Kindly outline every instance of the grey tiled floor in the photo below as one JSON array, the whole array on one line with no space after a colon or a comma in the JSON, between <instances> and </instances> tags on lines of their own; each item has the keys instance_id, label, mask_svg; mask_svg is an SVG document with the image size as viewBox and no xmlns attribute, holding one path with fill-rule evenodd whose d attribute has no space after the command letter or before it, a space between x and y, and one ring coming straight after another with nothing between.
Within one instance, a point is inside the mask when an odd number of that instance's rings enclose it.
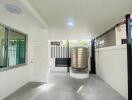
<instances>
[{"instance_id":1,"label":"grey tiled floor","mask_svg":"<svg viewBox=\"0 0 132 100\"><path fill-rule=\"evenodd\" d=\"M5 99L3 100L125 100L120 94L115 91L108 85L105 82L95 75L90 75L89 79L83 79L83 80L71 78L68 73L51 73L50 75L48 84L31 82L27 84L23 87L18 90L11 95L9 96Z\"/></svg>"}]
</instances>

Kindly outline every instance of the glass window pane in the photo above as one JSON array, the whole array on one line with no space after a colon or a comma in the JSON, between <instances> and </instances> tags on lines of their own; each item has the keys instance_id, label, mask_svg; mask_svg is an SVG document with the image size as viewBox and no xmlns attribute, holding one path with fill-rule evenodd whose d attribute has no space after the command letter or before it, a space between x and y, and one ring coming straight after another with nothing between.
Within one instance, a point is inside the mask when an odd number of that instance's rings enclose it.
<instances>
[{"instance_id":1,"label":"glass window pane","mask_svg":"<svg viewBox=\"0 0 132 100\"><path fill-rule=\"evenodd\" d=\"M9 62L9 66L21 64L25 63L25 59L26 45L26 36L17 32L16 32L12 30L11 29L9 36L9 41L8 52Z\"/></svg>"},{"instance_id":2,"label":"glass window pane","mask_svg":"<svg viewBox=\"0 0 132 100\"><path fill-rule=\"evenodd\" d=\"M0 68L7 67L7 46L8 42L7 37L7 31L9 30L5 29L5 27L0 25Z\"/></svg>"}]
</instances>

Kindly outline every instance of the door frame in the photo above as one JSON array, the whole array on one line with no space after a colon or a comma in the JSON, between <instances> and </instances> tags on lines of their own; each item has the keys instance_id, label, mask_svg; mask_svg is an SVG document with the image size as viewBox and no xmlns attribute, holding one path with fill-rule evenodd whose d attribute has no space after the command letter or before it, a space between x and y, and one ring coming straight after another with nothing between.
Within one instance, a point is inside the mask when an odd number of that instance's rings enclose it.
<instances>
[{"instance_id":1,"label":"door frame","mask_svg":"<svg viewBox=\"0 0 132 100\"><path fill-rule=\"evenodd\" d=\"M96 74L96 68L95 55L95 39L92 39L91 42L91 59L90 57L91 63L91 69L90 73L92 74Z\"/></svg>"},{"instance_id":2,"label":"door frame","mask_svg":"<svg viewBox=\"0 0 132 100\"><path fill-rule=\"evenodd\" d=\"M126 16L126 32L127 46L127 62L128 76L128 100L132 100L132 46L131 33L131 16L132 15L128 14Z\"/></svg>"}]
</instances>

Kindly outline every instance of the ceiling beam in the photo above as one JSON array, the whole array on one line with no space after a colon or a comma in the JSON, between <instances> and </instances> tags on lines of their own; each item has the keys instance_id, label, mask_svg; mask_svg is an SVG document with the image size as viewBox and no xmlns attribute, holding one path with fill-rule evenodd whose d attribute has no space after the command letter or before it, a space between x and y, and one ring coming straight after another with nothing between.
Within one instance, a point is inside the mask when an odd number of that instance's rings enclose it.
<instances>
[{"instance_id":1,"label":"ceiling beam","mask_svg":"<svg viewBox=\"0 0 132 100\"><path fill-rule=\"evenodd\" d=\"M48 28L48 25L39 14L29 2L28 0L20 0L24 5L34 16L45 28Z\"/></svg>"}]
</instances>

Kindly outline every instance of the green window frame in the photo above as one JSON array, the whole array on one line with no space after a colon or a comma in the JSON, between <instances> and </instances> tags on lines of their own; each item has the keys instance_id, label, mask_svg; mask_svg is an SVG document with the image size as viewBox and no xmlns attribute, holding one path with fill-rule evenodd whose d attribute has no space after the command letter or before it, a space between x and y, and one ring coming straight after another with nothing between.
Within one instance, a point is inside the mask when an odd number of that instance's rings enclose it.
<instances>
[{"instance_id":1,"label":"green window frame","mask_svg":"<svg viewBox=\"0 0 132 100\"><path fill-rule=\"evenodd\" d=\"M1 25L0 23L0 70L2 69L6 69L15 67L21 65L26 64L26 47L27 39L27 35L26 35L21 32L15 30L4 25Z\"/></svg>"}]
</instances>

